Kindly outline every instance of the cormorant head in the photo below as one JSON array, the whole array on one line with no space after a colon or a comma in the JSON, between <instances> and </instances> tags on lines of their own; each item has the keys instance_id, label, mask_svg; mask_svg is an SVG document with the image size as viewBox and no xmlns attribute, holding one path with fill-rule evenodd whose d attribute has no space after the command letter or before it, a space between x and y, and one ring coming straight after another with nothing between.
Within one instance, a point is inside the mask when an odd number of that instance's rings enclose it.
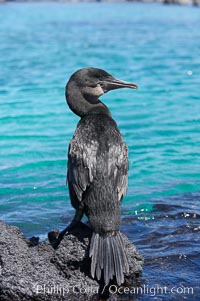
<instances>
[{"instance_id":1,"label":"cormorant head","mask_svg":"<svg viewBox=\"0 0 200 301\"><path fill-rule=\"evenodd\" d=\"M98 98L103 94L108 92L108 91L117 89L122 88L127 88L136 89L138 88L136 84L127 82L114 78L112 75L101 69L90 67L92 68L84 68L77 71L71 76L66 86L66 99L70 108L71 108L73 112L80 116L84 116L90 109L96 105L102 104ZM84 103L81 97L83 97L86 102ZM79 104L75 104L78 100ZM85 105L85 108L82 107Z\"/></svg>"}]
</instances>

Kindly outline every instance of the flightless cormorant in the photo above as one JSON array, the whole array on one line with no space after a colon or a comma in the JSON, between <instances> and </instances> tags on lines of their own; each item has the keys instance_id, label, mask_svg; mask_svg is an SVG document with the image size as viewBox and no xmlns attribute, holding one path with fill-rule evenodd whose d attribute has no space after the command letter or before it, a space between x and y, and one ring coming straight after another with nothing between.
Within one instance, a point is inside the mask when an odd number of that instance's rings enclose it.
<instances>
[{"instance_id":1,"label":"flightless cormorant","mask_svg":"<svg viewBox=\"0 0 200 301\"><path fill-rule=\"evenodd\" d=\"M107 286L109 282L115 275L118 286L124 282L124 274L129 273L129 267L123 241L119 230L120 226L120 208L121 202L127 190L128 164L128 154L127 147L117 126L116 122L112 119L111 114L106 105L99 100L99 96L111 90L122 88L128 88L137 89L137 85L116 79L111 75L103 70L95 68L83 68L74 73L70 78L66 86L66 99L69 106L72 111L81 118L69 146L68 155L68 166L67 179L72 206L77 210L73 220L69 226L64 229L53 243L54 247L56 248L66 232L76 225L81 219L84 213L88 217L93 233L90 244L89 256L91 257L91 276L100 280L103 271L104 282Z\"/></svg>"}]
</instances>

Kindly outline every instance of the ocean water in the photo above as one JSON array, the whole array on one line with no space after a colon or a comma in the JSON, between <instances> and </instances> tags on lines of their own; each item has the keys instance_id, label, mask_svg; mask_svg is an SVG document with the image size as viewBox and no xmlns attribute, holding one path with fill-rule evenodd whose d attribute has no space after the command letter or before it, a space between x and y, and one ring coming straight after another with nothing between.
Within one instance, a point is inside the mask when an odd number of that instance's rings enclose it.
<instances>
[{"instance_id":1,"label":"ocean water","mask_svg":"<svg viewBox=\"0 0 200 301\"><path fill-rule=\"evenodd\" d=\"M113 4L103 3L9 3L0 5L0 205L0 219L10 224L18 226L28 237L35 235L46 240L47 232L56 227L61 229L71 220L74 212L70 204L68 189L65 185L67 161L67 148L79 119L66 106L64 92L65 85L71 74L79 68L91 66L104 69L118 78L138 83L139 91L125 89L110 92L101 97L111 111L124 137L129 149L129 189L122 206L122 230L136 245L145 258L144 273L138 285L146 286L146 290L141 296L125 295L124 300L199 300L200 258L199 225L200 211L200 100L199 94L200 82L200 10L194 7L168 6L156 4L124 3ZM167 293L158 289L154 292L155 287L167 288Z\"/></svg>"}]
</instances>

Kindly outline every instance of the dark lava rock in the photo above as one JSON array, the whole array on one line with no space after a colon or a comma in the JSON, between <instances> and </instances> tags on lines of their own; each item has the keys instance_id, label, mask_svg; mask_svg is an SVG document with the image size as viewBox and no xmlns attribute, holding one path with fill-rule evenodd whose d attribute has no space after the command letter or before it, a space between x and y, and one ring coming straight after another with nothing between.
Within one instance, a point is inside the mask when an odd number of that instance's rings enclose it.
<instances>
[{"instance_id":1,"label":"dark lava rock","mask_svg":"<svg viewBox=\"0 0 200 301\"><path fill-rule=\"evenodd\" d=\"M38 238L27 239L17 227L7 225L0 221L0 301L54 301L65 300L69 301L106 300L120 300L116 295L109 297L109 292L107 287L102 297L101 293L104 288L103 283L95 280L90 277L90 260L88 257L88 248L91 235L91 229L82 223L68 235L64 237L57 250L53 249L49 242L38 243ZM128 257L130 268L130 274L126 276L125 285L134 287L137 277L141 274L142 270L143 259L136 249L134 245L123 235ZM114 279L112 285L116 285Z\"/></svg>"}]
</instances>

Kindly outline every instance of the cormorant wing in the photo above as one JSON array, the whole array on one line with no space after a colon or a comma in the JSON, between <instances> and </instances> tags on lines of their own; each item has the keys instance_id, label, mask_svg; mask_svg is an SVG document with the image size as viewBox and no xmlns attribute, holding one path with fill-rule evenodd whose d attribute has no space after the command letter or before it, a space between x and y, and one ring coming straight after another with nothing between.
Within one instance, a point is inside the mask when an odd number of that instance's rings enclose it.
<instances>
[{"instance_id":1,"label":"cormorant wing","mask_svg":"<svg viewBox=\"0 0 200 301\"><path fill-rule=\"evenodd\" d=\"M94 177L96 174L96 157L98 146L98 142L89 138L90 132L87 133L83 131L83 126L77 127L77 128L69 146L68 155L68 170L67 177L71 198L72 203L74 198L76 197L80 203L82 201L83 195L86 190L92 182Z\"/></svg>"},{"instance_id":2,"label":"cormorant wing","mask_svg":"<svg viewBox=\"0 0 200 301\"><path fill-rule=\"evenodd\" d=\"M118 135L116 140L113 139L113 144L109 148L109 173L112 178L113 176L113 184L116 191L117 189L118 199L118 200L122 200L123 196L125 196L127 192L128 184L128 150L126 144L125 144L121 135L119 132L114 132Z\"/></svg>"},{"instance_id":3,"label":"cormorant wing","mask_svg":"<svg viewBox=\"0 0 200 301\"><path fill-rule=\"evenodd\" d=\"M97 137L94 137L94 131L85 131L85 125L79 124L69 146L68 157L68 171L67 178L72 202L74 207L77 207L77 201L81 202L83 198L83 195L89 187L96 175L97 161L97 155L99 147L99 142ZM112 137L111 141L108 142L109 145L107 154L101 158L102 162L102 171L106 177L110 178L109 184L113 186L112 189L117 192L119 202L127 192L128 180L128 150L119 131L115 128L114 130L108 127L106 131L110 132L109 133L108 137Z\"/></svg>"}]
</instances>

